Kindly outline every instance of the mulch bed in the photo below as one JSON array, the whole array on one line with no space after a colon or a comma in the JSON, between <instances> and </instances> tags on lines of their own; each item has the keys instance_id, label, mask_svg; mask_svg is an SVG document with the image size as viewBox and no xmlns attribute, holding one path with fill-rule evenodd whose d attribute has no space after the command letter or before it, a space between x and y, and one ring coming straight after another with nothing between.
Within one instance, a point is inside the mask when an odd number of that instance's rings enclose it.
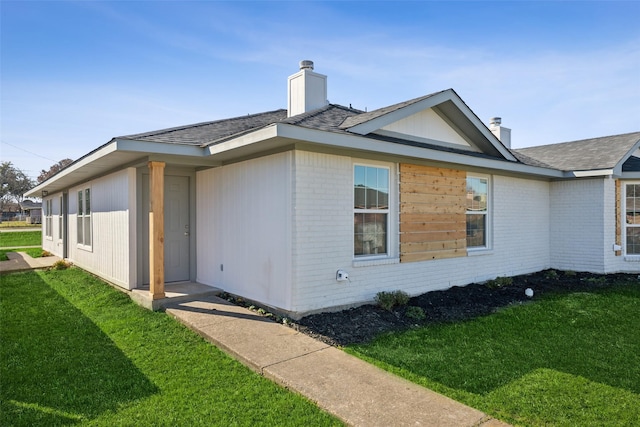
<instances>
[{"instance_id":1,"label":"mulch bed","mask_svg":"<svg viewBox=\"0 0 640 427\"><path fill-rule=\"evenodd\" d=\"M411 298L407 305L387 311L375 305L366 305L338 312L315 314L289 323L289 326L333 346L342 346L369 341L381 333L402 330L422 325L466 320L493 313L497 310L515 304L522 304L549 293L581 291L587 291L612 286L616 283L624 282L640 283L639 275L625 274L599 275L588 273L577 273L546 270L536 273L513 277L510 285L498 288L493 288L487 284L472 284L462 287L455 287L442 291L434 291ZM422 307L427 318L421 320L416 320L405 316L406 310L410 306ZM531 288L535 294L531 298L525 295L526 288Z\"/></svg>"}]
</instances>

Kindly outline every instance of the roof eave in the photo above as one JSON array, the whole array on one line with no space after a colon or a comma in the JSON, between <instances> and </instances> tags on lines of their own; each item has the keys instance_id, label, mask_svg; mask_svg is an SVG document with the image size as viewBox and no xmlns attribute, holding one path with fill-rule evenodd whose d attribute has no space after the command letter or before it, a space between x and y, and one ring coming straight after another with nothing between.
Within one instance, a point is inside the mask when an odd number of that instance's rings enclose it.
<instances>
[{"instance_id":1,"label":"roof eave","mask_svg":"<svg viewBox=\"0 0 640 427\"><path fill-rule=\"evenodd\" d=\"M51 193L61 191L79 183L84 182L107 171L115 169L142 157L155 156L175 156L198 159L202 159L201 163L210 162L204 149L198 146L142 141L123 138L115 138L107 143L77 160L67 167L25 193L25 197L42 197L44 192Z\"/></svg>"},{"instance_id":2,"label":"roof eave","mask_svg":"<svg viewBox=\"0 0 640 427\"><path fill-rule=\"evenodd\" d=\"M345 133L323 131L289 124L279 123L245 135L208 147L210 156L228 159L275 148L288 146L298 143L304 143L351 151L356 151L455 164L471 167L500 170L507 172L533 175L550 179L564 178L563 172L557 170L526 165L522 163L482 157L469 156L464 154L444 151L374 139L359 135L353 135Z\"/></svg>"},{"instance_id":3,"label":"roof eave","mask_svg":"<svg viewBox=\"0 0 640 427\"><path fill-rule=\"evenodd\" d=\"M609 168L607 169L585 170L580 171L580 170L566 172L566 177L577 178L599 177L606 176L611 176L615 175L613 170L615 169Z\"/></svg>"}]
</instances>

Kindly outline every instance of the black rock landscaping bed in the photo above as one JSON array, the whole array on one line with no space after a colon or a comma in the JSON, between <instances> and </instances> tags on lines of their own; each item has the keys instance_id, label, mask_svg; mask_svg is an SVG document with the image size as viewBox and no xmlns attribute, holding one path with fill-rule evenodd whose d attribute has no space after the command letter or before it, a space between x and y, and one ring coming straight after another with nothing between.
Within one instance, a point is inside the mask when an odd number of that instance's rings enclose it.
<instances>
[{"instance_id":1,"label":"black rock landscaping bed","mask_svg":"<svg viewBox=\"0 0 640 427\"><path fill-rule=\"evenodd\" d=\"M587 291L612 286L618 283L640 283L638 275L628 274L617 274L603 275L546 270L541 272L508 278L502 278L482 284L472 284L462 287L453 287L447 290L430 292L411 298L406 305L394 308L390 311L371 304L337 312L316 314L305 317L297 321L284 321L291 327L333 346L342 346L369 341L381 333L436 323L462 321L493 313L497 310L515 304L526 303L548 293L559 292ZM422 320L407 316L407 310L416 312L410 307L420 307L425 316ZM533 297L529 297L524 293L529 287L533 292Z\"/></svg>"}]
</instances>

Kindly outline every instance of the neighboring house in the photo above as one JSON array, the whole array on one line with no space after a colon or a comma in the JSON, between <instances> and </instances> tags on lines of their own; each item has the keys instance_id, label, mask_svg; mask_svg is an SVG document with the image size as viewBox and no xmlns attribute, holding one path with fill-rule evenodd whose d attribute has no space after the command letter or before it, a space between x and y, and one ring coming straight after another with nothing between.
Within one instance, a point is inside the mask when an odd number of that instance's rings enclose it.
<instances>
[{"instance_id":1,"label":"neighboring house","mask_svg":"<svg viewBox=\"0 0 640 427\"><path fill-rule=\"evenodd\" d=\"M24 200L20 203L20 208L25 215L25 221L29 224L40 224L42 219L41 217L42 213L42 203L38 202L34 202L28 199Z\"/></svg>"},{"instance_id":2,"label":"neighboring house","mask_svg":"<svg viewBox=\"0 0 640 427\"><path fill-rule=\"evenodd\" d=\"M20 204L13 202L4 202L2 204L1 221L15 221L20 220Z\"/></svg>"},{"instance_id":3,"label":"neighboring house","mask_svg":"<svg viewBox=\"0 0 640 427\"><path fill-rule=\"evenodd\" d=\"M149 284L152 298L164 298L164 283L192 281L221 288L294 317L369 302L381 291L401 289L412 295L490 279L533 272L549 268L603 273L640 271L640 132L519 150L510 149L510 132L495 119L488 129L451 88L370 112L327 103L326 76L314 72L311 61L302 61L300 71L289 78L288 109L114 138L31 190L27 196L42 196L45 204L43 248L128 290Z\"/></svg>"}]
</instances>

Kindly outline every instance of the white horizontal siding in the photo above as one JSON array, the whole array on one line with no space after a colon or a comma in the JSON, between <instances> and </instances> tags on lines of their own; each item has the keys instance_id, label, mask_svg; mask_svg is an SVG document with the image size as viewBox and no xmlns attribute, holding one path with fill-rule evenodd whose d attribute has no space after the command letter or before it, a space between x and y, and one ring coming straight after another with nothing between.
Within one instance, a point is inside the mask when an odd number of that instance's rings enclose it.
<instances>
[{"instance_id":1,"label":"white horizontal siding","mask_svg":"<svg viewBox=\"0 0 640 427\"><path fill-rule=\"evenodd\" d=\"M136 224L130 219L135 217L135 180L136 174L134 168L129 168L91 181L79 186L69 189L69 258L73 263L104 278L109 281L128 289L134 288L135 266L135 241L136 231L131 226ZM90 250L79 246L77 242L77 233L78 191L91 188L92 232L92 245Z\"/></svg>"}]
</instances>

